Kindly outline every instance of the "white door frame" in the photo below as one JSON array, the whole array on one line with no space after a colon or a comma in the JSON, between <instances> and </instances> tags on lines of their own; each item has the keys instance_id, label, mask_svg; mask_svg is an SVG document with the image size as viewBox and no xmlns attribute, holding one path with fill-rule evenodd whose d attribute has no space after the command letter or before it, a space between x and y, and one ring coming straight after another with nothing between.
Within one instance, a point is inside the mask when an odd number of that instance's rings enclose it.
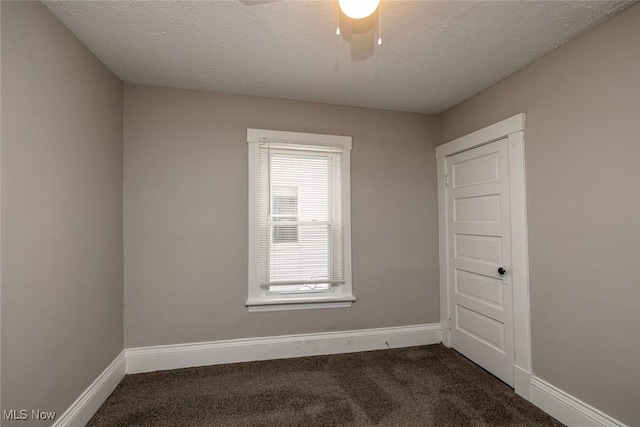
<instances>
[{"instance_id":1,"label":"white door frame","mask_svg":"<svg viewBox=\"0 0 640 427\"><path fill-rule=\"evenodd\" d=\"M447 204L447 188L445 187L446 157L508 137L509 179L510 185L512 257L513 314L514 318L514 386L516 393L530 401L531 351L527 223L526 212L526 193L524 143L525 114L521 113L479 130L436 147L438 191L440 291L440 307L443 345L450 347L449 279L448 251Z\"/></svg>"}]
</instances>

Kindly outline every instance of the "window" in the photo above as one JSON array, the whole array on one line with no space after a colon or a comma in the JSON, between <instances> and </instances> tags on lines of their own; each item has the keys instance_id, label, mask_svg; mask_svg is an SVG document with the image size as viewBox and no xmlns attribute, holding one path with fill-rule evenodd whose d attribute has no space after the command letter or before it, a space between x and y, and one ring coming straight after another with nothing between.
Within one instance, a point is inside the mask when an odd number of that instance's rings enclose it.
<instances>
[{"instance_id":1,"label":"window","mask_svg":"<svg viewBox=\"0 0 640 427\"><path fill-rule=\"evenodd\" d=\"M354 300L351 284L350 227L350 159L351 137L248 129L249 161L249 288L247 305L251 311L266 311L311 308L349 307Z\"/></svg>"},{"instance_id":2,"label":"window","mask_svg":"<svg viewBox=\"0 0 640 427\"><path fill-rule=\"evenodd\" d=\"M274 223L272 239L272 243L298 243L298 225L274 225L280 221L285 222L298 222L298 187L294 186L273 186L272 188L272 201L271 216Z\"/></svg>"}]
</instances>

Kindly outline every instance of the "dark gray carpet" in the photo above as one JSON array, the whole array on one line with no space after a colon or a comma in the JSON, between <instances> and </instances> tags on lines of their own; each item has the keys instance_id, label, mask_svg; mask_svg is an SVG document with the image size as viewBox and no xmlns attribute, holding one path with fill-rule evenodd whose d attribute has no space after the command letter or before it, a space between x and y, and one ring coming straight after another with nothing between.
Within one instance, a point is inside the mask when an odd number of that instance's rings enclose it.
<instances>
[{"instance_id":1,"label":"dark gray carpet","mask_svg":"<svg viewBox=\"0 0 640 427\"><path fill-rule=\"evenodd\" d=\"M336 426L562 426L557 421L518 396L507 386L457 353L441 345L426 346L347 354L233 364L131 375L125 378L88 424L94 426Z\"/></svg>"}]
</instances>

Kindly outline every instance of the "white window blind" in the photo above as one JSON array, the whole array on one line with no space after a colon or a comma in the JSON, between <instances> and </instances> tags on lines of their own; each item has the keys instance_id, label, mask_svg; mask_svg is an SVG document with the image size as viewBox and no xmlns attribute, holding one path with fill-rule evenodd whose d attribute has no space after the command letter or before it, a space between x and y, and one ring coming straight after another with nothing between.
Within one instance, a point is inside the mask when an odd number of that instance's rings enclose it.
<instances>
[{"instance_id":1,"label":"white window blind","mask_svg":"<svg viewBox=\"0 0 640 427\"><path fill-rule=\"evenodd\" d=\"M266 289L267 293L309 293L330 291L332 286L345 284L345 258L343 204L343 147L280 142L264 139L259 144L259 222L260 286Z\"/></svg>"}]
</instances>

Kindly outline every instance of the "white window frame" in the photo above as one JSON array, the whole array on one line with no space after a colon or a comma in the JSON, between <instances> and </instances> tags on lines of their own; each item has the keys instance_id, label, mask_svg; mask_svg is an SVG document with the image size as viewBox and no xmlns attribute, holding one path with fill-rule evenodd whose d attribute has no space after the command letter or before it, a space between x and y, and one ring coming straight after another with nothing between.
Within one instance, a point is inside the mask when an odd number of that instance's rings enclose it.
<instances>
[{"instance_id":1,"label":"white window frame","mask_svg":"<svg viewBox=\"0 0 640 427\"><path fill-rule=\"evenodd\" d=\"M350 157L353 139L348 136L340 136L247 128L248 156L248 181L249 186L248 213L249 252L248 257L248 297L246 304L250 312L275 311L350 307L355 300L352 289L351 234ZM345 283L332 286L331 292L303 294L284 294L270 295L260 283L260 257L259 158L259 143L265 140L284 142L290 144L336 146L342 147L342 197L344 236L344 267Z\"/></svg>"}]
</instances>

